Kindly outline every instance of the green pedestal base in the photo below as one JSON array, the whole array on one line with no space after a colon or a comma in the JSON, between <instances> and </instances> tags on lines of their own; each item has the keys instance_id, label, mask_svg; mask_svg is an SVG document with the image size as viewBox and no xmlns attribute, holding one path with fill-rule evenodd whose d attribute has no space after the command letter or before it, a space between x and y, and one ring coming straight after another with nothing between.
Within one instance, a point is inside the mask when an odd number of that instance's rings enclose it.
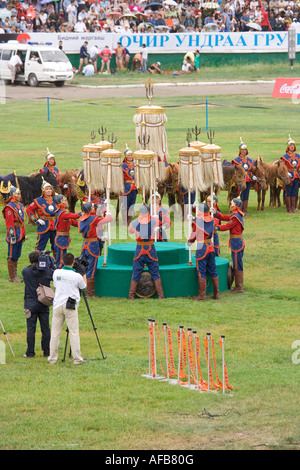
<instances>
[{"instance_id":1,"label":"green pedestal base","mask_svg":"<svg viewBox=\"0 0 300 470\"><path fill-rule=\"evenodd\" d=\"M183 297L194 296L198 294L198 286L196 264L194 254L192 257L192 265L189 265L189 252L186 248L186 244L167 242L154 243L158 257L160 274L165 297ZM104 257L102 255L98 260L98 264L95 279L95 295L101 297L114 297L127 298L131 280L133 259L136 247L136 243L112 244L108 249L106 267L103 266ZM229 266L229 262L226 258L216 257L216 265L219 278L219 288L220 292L228 290L227 275ZM208 294L213 292L212 282L209 276L207 282L207 292ZM149 271L146 267L145 271Z\"/></svg>"}]
</instances>

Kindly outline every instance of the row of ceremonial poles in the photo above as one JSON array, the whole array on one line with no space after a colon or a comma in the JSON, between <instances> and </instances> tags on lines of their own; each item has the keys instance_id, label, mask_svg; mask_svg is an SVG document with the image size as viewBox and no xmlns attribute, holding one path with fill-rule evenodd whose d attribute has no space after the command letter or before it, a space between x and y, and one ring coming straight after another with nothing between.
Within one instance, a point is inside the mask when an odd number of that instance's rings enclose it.
<instances>
[{"instance_id":1,"label":"row of ceremonial poles","mask_svg":"<svg viewBox=\"0 0 300 470\"><path fill-rule=\"evenodd\" d=\"M211 333L207 333L204 339L204 343L207 368L207 382L203 377L200 362L200 339L196 331L189 327L185 333L184 327L180 326L177 332L178 359L178 364L177 373L175 365L171 331L166 322L162 324L162 328L164 336L164 362L166 369L165 371L160 352L160 339L159 328L154 319L148 319L149 333L149 363L148 374L143 374L144 377L162 380L166 380L172 384L178 384L199 391L206 392L222 390L224 394L228 390L234 389L229 384L228 374L225 359L225 335L221 335L219 342L222 353L222 382L217 372L216 356L215 351L215 341ZM157 374L157 356L158 358L163 376ZM215 381L213 378L211 360L214 366Z\"/></svg>"},{"instance_id":2,"label":"row of ceremonial poles","mask_svg":"<svg viewBox=\"0 0 300 470\"><path fill-rule=\"evenodd\" d=\"M149 105L138 108L134 117L136 142L136 150L133 154L133 160L135 168L135 185L143 194L143 204L145 200L145 195L150 193L150 202L156 191L158 183L164 181L166 173L165 163L168 158L168 147L165 126L167 119L164 109L158 106L153 106L149 100ZM192 228L192 216L191 193L196 192L195 202L198 203L198 192L206 192L210 190L212 195L214 186L223 187L223 176L221 162L221 148L213 144L212 140L214 136L212 132L208 135L210 143L206 144L197 140L190 143L191 132L188 132L187 147L179 150L179 184L188 190L188 206L189 236ZM113 147L117 140L113 133L109 136L107 141L103 138L107 130L98 131L102 136L102 140L85 145L82 149L84 179L89 191L89 201L92 188L106 193L107 210L109 213L110 197L111 192L120 195L123 191L123 175L122 171L123 153ZM151 100L153 91L148 83L147 88L147 97ZM154 196L152 207L152 215L156 215L156 199ZM108 223L108 244L111 244L110 226ZM191 246L189 252L189 262L191 265ZM94 130L90 137L95 140ZM103 255L106 257L106 247Z\"/></svg>"}]
</instances>

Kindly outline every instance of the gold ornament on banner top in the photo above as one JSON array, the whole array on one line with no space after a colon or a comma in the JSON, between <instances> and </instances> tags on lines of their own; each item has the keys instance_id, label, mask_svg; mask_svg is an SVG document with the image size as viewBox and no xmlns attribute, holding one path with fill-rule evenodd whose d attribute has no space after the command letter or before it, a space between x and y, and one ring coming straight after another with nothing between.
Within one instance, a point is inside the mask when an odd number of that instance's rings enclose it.
<instances>
[{"instance_id":1,"label":"gold ornament on banner top","mask_svg":"<svg viewBox=\"0 0 300 470\"><path fill-rule=\"evenodd\" d=\"M164 108L152 105L153 91L153 83L150 78L145 86L146 92L146 96L148 100L148 104L140 107L136 109L136 113L133 119L136 126L136 146L137 150L142 148L141 142L145 140L148 135L150 139L151 150L155 153L155 171L156 179L160 181L164 180L166 175L165 162L168 158L168 147L165 126L167 119Z\"/></svg>"},{"instance_id":2,"label":"gold ornament on banner top","mask_svg":"<svg viewBox=\"0 0 300 470\"><path fill-rule=\"evenodd\" d=\"M135 184L138 190L141 188L146 191L151 190L155 191L156 184L155 171L155 160L156 156L154 151L147 149L146 146L149 146L150 141L150 137L148 135L147 141L145 135L143 141L139 138L139 143L142 148L140 148L133 153L133 157L135 169Z\"/></svg>"},{"instance_id":3,"label":"gold ornament on banner top","mask_svg":"<svg viewBox=\"0 0 300 470\"><path fill-rule=\"evenodd\" d=\"M179 177L181 185L186 189L190 191L205 191L205 186L203 180L203 172L202 163L201 159L200 152L197 148L191 146L190 142L192 135L189 129L187 136L187 146L179 150Z\"/></svg>"},{"instance_id":4,"label":"gold ornament on banner top","mask_svg":"<svg viewBox=\"0 0 300 470\"><path fill-rule=\"evenodd\" d=\"M207 134L210 143L202 147L200 151L203 164L204 168L203 180L206 187L207 188L211 187L212 184L220 188L224 188L224 183L222 166L221 157L221 147L213 144L214 134L215 134L214 130L210 130Z\"/></svg>"},{"instance_id":5,"label":"gold ornament on banner top","mask_svg":"<svg viewBox=\"0 0 300 470\"><path fill-rule=\"evenodd\" d=\"M110 143L103 140L97 143L94 142L96 135L94 129L91 133L91 138L92 142L82 147L83 168L84 174L85 182L89 189L92 187L99 190L99 178L100 168L101 152L106 149L110 147Z\"/></svg>"},{"instance_id":6,"label":"gold ornament on banner top","mask_svg":"<svg viewBox=\"0 0 300 470\"><path fill-rule=\"evenodd\" d=\"M99 189L103 191L107 190L116 194L120 194L120 192L123 192L124 187L122 167L123 157L122 152L118 150L113 147L117 141L117 137L112 133L108 138L110 148L103 150L101 154L100 171L100 176Z\"/></svg>"}]
</instances>

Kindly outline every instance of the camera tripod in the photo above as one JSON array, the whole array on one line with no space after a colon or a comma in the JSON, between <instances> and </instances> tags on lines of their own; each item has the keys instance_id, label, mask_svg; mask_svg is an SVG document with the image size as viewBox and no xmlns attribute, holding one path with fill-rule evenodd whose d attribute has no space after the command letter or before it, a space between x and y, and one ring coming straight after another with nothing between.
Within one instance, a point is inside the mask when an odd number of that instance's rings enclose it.
<instances>
[{"instance_id":1,"label":"camera tripod","mask_svg":"<svg viewBox=\"0 0 300 470\"><path fill-rule=\"evenodd\" d=\"M81 293L84 298L84 299L87 309L89 315L91 320L92 326L94 330L99 347L100 351L102 355L103 361L108 356L104 356L100 342L97 332L97 328L94 323L90 309L87 299L86 291L82 290ZM63 362L65 362L67 349L68 343L69 331L67 327L66 331L67 333L65 345L64 354L62 361ZM71 349L70 347L69 356L70 358L71 356Z\"/></svg>"},{"instance_id":2,"label":"camera tripod","mask_svg":"<svg viewBox=\"0 0 300 470\"><path fill-rule=\"evenodd\" d=\"M2 321L0 319L0 325L2 329L4 336L5 336L10 349L13 356L14 358L15 356L15 355L12 348L7 336L7 334L4 328Z\"/></svg>"}]
</instances>

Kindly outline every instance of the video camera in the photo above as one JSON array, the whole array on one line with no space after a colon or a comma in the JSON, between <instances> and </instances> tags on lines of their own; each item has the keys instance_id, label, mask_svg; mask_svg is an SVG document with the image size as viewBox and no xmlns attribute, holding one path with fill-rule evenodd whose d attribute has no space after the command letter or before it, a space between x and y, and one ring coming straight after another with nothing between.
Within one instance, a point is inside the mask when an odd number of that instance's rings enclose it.
<instances>
[{"instance_id":1,"label":"video camera","mask_svg":"<svg viewBox=\"0 0 300 470\"><path fill-rule=\"evenodd\" d=\"M39 253L38 262L38 270L43 271L47 270L48 269L55 269L55 261L53 257L49 255L53 252L48 250L49 251L42 251Z\"/></svg>"},{"instance_id":2,"label":"video camera","mask_svg":"<svg viewBox=\"0 0 300 470\"><path fill-rule=\"evenodd\" d=\"M86 274L88 265L89 263L86 258L82 255L77 257L76 256L75 261L73 267L74 270L78 273L82 275L82 276Z\"/></svg>"}]
</instances>

